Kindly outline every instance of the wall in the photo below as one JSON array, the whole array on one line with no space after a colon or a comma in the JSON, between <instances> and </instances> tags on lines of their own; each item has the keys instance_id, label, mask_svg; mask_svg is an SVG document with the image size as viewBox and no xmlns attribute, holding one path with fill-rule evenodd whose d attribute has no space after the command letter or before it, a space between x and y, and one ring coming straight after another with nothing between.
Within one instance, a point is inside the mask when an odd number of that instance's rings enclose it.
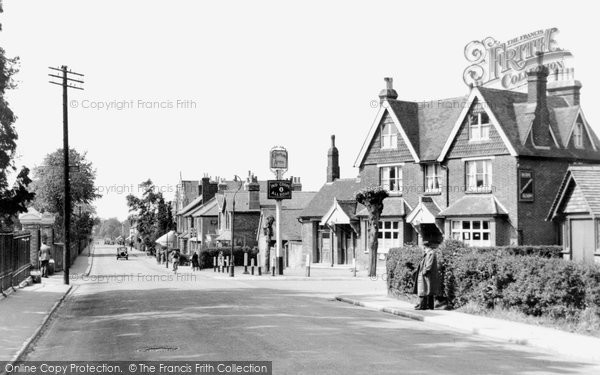
<instances>
[{"instance_id":1,"label":"wall","mask_svg":"<svg viewBox=\"0 0 600 375\"><path fill-rule=\"evenodd\" d=\"M558 236L553 222L544 221L556 196L559 188L568 168L569 162L553 159L540 159L519 157L519 168L532 170L534 178L534 202L518 202L518 219L519 229L522 230L522 244L550 245L554 244L558 244Z\"/></svg>"}]
</instances>

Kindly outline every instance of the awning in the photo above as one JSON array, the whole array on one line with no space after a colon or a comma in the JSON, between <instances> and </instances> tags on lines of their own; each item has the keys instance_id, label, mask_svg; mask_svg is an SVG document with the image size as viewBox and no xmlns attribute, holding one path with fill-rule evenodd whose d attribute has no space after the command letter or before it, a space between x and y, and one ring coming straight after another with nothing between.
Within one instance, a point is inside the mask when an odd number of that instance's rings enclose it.
<instances>
[{"instance_id":1,"label":"awning","mask_svg":"<svg viewBox=\"0 0 600 375\"><path fill-rule=\"evenodd\" d=\"M216 240L223 241L231 241L231 232L228 230L224 231L216 238Z\"/></svg>"},{"instance_id":2,"label":"awning","mask_svg":"<svg viewBox=\"0 0 600 375\"><path fill-rule=\"evenodd\" d=\"M414 226L422 224L435 224L441 210L431 197L421 197L421 201L419 203L411 213L406 217L406 222Z\"/></svg>"},{"instance_id":3,"label":"awning","mask_svg":"<svg viewBox=\"0 0 600 375\"><path fill-rule=\"evenodd\" d=\"M168 242L169 246L175 247L174 244L176 236L175 231L169 231L169 232L158 238L155 242L162 246L166 247Z\"/></svg>"},{"instance_id":4,"label":"awning","mask_svg":"<svg viewBox=\"0 0 600 375\"><path fill-rule=\"evenodd\" d=\"M507 211L494 195L488 194L483 195L477 194L470 194L462 197L445 209L440 212L438 216L447 217L470 216L489 216L508 215Z\"/></svg>"}]
</instances>

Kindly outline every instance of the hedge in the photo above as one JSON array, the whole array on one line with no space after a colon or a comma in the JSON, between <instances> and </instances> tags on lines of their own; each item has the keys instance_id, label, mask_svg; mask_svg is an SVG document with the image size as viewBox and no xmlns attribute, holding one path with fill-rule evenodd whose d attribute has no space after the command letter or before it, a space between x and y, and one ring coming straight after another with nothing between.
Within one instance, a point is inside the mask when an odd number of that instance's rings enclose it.
<instances>
[{"instance_id":1,"label":"hedge","mask_svg":"<svg viewBox=\"0 0 600 375\"><path fill-rule=\"evenodd\" d=\"M560 248L555 246L541 246L470 248L457 241L446 241L437 250L438 262L442 284L443 297L450 308L457 308L471 302L485 308L501 307L515 309L528 315L558 318L573 317L586 308L593 308L600 316L600 265L586 265L558 258ZM412 271L416 268L422 256L421 248L411 245L390 250L387 261L388 289L391 295L411 294L413 289Z\"/></svg>"},{"instance_id":2,"label":"hedge","mask_svg":"<svg viewBox=\"0 0 600 375\"><path fill-rule=\"evenodd\" d=\"M213 268L213 257L217 257L222 250L224 257L231 256L231 247L216 247L214 248L210 248L202 249L199 254L199 262L201 268ZM248 252L248 263L250 264L252 258L255 258L259 251L255 248L251 249L248 247L235 247L233 253L235 266L244 266L244 253Z\"/></svg>"}]
</instances>

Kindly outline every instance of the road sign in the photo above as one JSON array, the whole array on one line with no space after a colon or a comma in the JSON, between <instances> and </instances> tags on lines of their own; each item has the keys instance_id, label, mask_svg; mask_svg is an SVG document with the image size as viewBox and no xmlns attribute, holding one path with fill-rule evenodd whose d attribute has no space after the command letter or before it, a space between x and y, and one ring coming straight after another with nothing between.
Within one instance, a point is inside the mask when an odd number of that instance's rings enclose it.
<instances>
[{"instance_id":1,"label":"road sign","mask_svg":"<svg viewBox=\"0 0 600 375\"><path fill-rule=\"evenodd\" d=\"M268 180L268 185L267 189L268 199L292 199L292 184L290 180Z\"/></svg>"}]
</instances>

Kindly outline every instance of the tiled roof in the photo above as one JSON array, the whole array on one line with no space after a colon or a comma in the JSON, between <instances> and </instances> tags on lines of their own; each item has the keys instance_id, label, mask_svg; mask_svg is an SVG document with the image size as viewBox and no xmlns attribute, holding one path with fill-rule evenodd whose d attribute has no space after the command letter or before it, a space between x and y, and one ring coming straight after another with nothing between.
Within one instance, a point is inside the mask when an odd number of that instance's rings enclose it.
<instances>
[{"instance_id":1,"label":"tiled roof","mask_svg":"<svg viewBox=\"0 0 600 375\"><path fill-rule=\"evenodd\" d=\"M177 212L177 215L184 215L188 214L191 210L197 207L201 204L203 199L201 195L193 199L188 205L187 204L184 208Z\"/></svg>"},{"instance_id":2,"label":"tiled roof","mask_svg":"<svg viewBox=\"0 0 600 375\"><path fill-rule=\"evenodd\" d=\"M218 209L217 200L215 196L208 201L204 204L200 206L196 209L190 212L193 217L208 216L218 216Z\"/></svg>"},{"instance_id":3,"label":"tiled roof","mask_svg":"<svg viewBox=\"0 0 600 375\"><path fill-rule=\"evenodd\" d=\"M507 215L506 211L496 198L490 194L467 194L460 198L445 209L439 212L439 216L445 217L446 216L486 216Z\"/></svg>"},{"instance_id":4,"label":"tiled roof","mask_svg":"<svg viewBox=\"0 0 600 375\"><path fill-rule=\"evenodd\" d=\"M410 209L402 197L389 197L383 200L384 207L381 216L384 217L401 217L406 215L406 213L410 211ZM368 216L368 211L366 207L362 205L359 205L357 211L356 216Z\"/></svg>"},{"instance_id":5,"label":"tiled roof","mask_svg":"<svg viewBox=\"0 0 600 375\"><path fill-rule=\"evenodd\" d=\"M510 145L518 155L529 156L554 157L575 159L600 160L600 151L581 149L567 149L568 139L575 117L580 112L580 107L571 105L563 98L559 96L547 96L547 104L549 111L548 121L560 147L552 146L550 150L536 148L527 140L534 117L535 105L527 102L527 94L519 92L480 87L476 87L486 103L485 108L490 110L498 121ZM430 161L438 158L460 115L467 102L468 96L459 97L420 103L397 100L388 100L389 107L394 113L421 161ZM600 141L590 128L592 141L600 150Z\"/></svg>"},{"instance_id":6,"label":"tiled roof","mask_svg":"<svg viewBox=\"0 0 600 375\"><path fill-rule=\"evenodd\" d=\"M363 182L357 181L357 179L338 179L332 182L324 184L307 206L300 214L299 216L309 218L321 218L330 208L334 198L336 198L340 201L351 201L355 199L355 193L367 185Z\"/></svg>"},{"instance_id":7,"label":"tiled roof","mask_svg":"<svg viewBox=\"0 0 600 375\"><path fill-rule=\"evenodd\" d=\"M282 205L283 208L299 210L305 208L317 193L315 192L292 191L292 199L283 200ZM249 196L248 191L241 190L237 193L235 201L236 203L235 207L236 212L253 211L259 211L259 209L248 210L248 204ZM228 191L223 194L216 194L217 199L218 209L222 209L223 205L223 197L225 196L227 200L227 210L232 211L232 200L235 192ZM267 192L261 190L259 193L259 197L260 207L274 207L276 203L275 200L267 199Z\"/></svg>"},{"instance_id":8,"label":"tiled roof","mask_svg":"<svg viewBox=\"0 0 600 375\"><path fill-rule=\"evenodd\" d=\"M562 200L566 195L563 193L568 189L570 184L575 183L581 192L588 206L591 215L600 216L600 166L594 165L573 165L569 167L550 210L547 220L553 219L562 204Z\"/></svg>"}]
</instances>

